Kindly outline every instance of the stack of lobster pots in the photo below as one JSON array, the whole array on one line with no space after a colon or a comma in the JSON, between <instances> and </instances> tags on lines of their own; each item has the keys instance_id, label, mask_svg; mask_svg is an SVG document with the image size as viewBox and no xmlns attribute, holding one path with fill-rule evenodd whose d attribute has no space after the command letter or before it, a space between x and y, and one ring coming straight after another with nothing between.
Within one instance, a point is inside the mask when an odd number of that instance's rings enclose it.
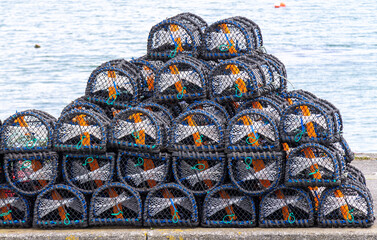
<instances>
[{"instance_id":1,"label":"stack of lobster pots","mask_svg":"<svg viewBox=\"0 0 377 240\"><path fill-rule=\"evenodd\" d=\"M57 120L43 111L31 110L17 113L3 122L1 134L1 151L5 153L0 191L1 226L30 226L31 221L35 227L78 227L107 225L140 226L271 227L349 226L366 227L373 225L373 202L362 173L350 164L353 154L342 136L343 126L340 113L332 104L304 90L287 91L287 72L282 62L265 51L260 28L252 21L243 17L234 17L218 21L209 26L202 18L190 13L183 13L163 21L152 27L149 35L146 55L129 61L122 59L109 61L96 68L89 77L85 94L65 107Z\"/></svg>"}]
</instances>

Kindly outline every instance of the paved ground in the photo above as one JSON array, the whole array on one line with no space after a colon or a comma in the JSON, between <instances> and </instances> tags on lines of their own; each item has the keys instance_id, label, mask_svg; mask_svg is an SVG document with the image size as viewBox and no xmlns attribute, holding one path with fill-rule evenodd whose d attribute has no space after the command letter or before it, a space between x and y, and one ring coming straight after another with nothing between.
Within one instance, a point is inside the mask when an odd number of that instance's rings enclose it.
<instances>
[{"instance_id":1,"label":"paved ground","mask_svg":"<svg viewBox=\"0 0 377 240\"><path fill-rule=\"evenodd\" d=\"M278 239L291 240L323 240L331 240L340 239L342 240L377 239L377 223L369 229L364 229L354 228L356 229L344 228L339 229L323 228L291 229L287 228L281 229L272 229L252 228L248 229L238 228L240 229L233 228L227 229L223 228L213 229L202 228L184 229L130 229L110 228L62 230L17 229L0 229L0 240L21 240L28 239L37 240L41 239L62 240L87 240L91 239L106 240L126 239L133 240L139 239L148 240L156 239L175 240L192 239L205 240L203 239L214 240L247 239L266 240ZM367 184L374 198L374 210L377 211L377 154L358 154L355 161L352 164L361 170L365 175L367 180Z\"/></svg>"}]
</instances>

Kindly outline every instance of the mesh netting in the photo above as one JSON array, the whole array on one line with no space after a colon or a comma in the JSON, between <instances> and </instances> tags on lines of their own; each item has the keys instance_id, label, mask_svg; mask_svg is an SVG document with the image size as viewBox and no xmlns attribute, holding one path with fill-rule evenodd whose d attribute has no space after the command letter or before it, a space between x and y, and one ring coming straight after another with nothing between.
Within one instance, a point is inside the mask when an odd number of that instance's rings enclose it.
<instances>
[{"instance_id":1,"label":"mesh netting","mask_svg":"<svg viewBox=\"0 0 377 240\"><path fill-rule=\"evenodd\" d=\"M93 195L91 202L89 216L89 225L115 225L142 226L142 202L139 193L132 188L123 184L119 183L110 183L99 188Z\"/></svg>"},{"instance_id":2,"label":"mesh netting","mask_svg":"<svg viewBox=\"0 0 377 240\"><path fill-rule=\"evenodd\" d=\"M75 109L90 110L97 112L102 115L106 115L107 114L105 110L97 105L89 102L84 99L84 97L83 97L75 100L69 104L62 110L61 115L62 115L65 113Z\"/></svg>"},{"instance_id":3,"label":"mesh netting","mask_svg":"<svg viewBox=\"0 0 377 240\"><path fill-rule=\"evenodd\" d=\"M57 153L51 152L42 152L38 153L9 154L5 154L4 163L4 169L6 178L8 183L15 189L20 193L27 195L35 195L54 184L58 174L58 157Z\"/></svg>"},{"instance_id":4,"label":"mesh netting","mask_svg":"<svg viewBox=\"0 0 377 240\"><path fill-rule=\"evenodd\" d=\"M245 110L239 113L230 120L227 129L226 143L228 151L247 151L251 150L256 151L261 151L270 150L275 151L280 149L279 134L278 128L275 121L271 116L264 112L258 109L253 109L249 110Z\"/></svg>"},{"instance_id":5,"label":"mesh netting","mask_svg":"<svg viewBox=\"0 0 377 240\"><path fill-rule=\"evenodd\" d=\"M202 43L202 36L204 28L207 26L206 22L198 16L190 13L183 13L167 19L159 23L151 28L148 39L147 50L148 56L153 58L164 59L174 58L175 57L182 54L193 56L195 57L199 55Z\"/></svg>"},{"instance_id":6,"label":"mesh netting","mask_svg":"<svg viewBox=\"0 0 377 240\"><path fill-rule=\"evenodd\" d=\"M204 100L200 101L196 101L188 106L185 111L197 109L204 110L204 111L209 112L217 116L220 121L225 125L229 119L230 118L228 113L224 107L217 103L209 100Z\"/></svg>"},{"instance_id":7,"label":"mesh netting","mask_svg":"<svg viewBox=\"0 0 377 240\"><path fill-rule=\"evenodd\" d=\"M113 60L103 64L95 69L89 77L85 93L86 99L92 102L101 104L105 106L125 107L138 103L140 91L138 88L138 84L140 76L139 69L135 65L130 63L125 60Z\"/></svg>"},{"instance_id":8,"label":"mesh netting","mask_svg":"<svg viewBox=\"0 0 377 240\"><path fill-rule=\"evenodd\" d=\"M165 182L168 176L168 172L170 163L170 158L168 154L159 153L154 154L131 152L119 152L117 162L117 167L118 177L121 181L128 185L132 187L136 190L140 192L146 192Z\"/></svg>"},{"instance_id":9,"label":"mesh netting","mask_svg":"<svg viewBox=\"0 0 377 240\"><path fill-rule=\"evenodd\" d=\"M193 227L199 225L197 205L194 196L184 188L174 183L167 183L169 184L164 184L150 191L148 194L144 204L144 226L184 226Z\"/></svg>"},{"instance_id":10,"label":"mesh netting","mask_svg":"<svg viewBox=\"0 0 377 240\"><path fill-rule=\"evenodd\" d=\"M157 74L160 69L164 64L162 61L148 59L146 56L144 56L137 59L130 61L139 68L140 74L141 75L140 80L141 95L145 98L152 97L154 92L155 79Z\"/></svg>"},{"instance_id":11,"label":"mesh netting","mask_svg":"<svg viewBox=\"0 0 377 240\"><path fill-rule=\"evenodd\" d=\"M159 121L166 126L171 126L173 120L173 116L170 110L162 105L151 102L147 101L149 102L144 102L138 105L138 107L142 108L147 109L155 113L156 113L156 117L159 117Z\"/></svg>"},{"instance_id":12,"label":"mesh netting","mask_svg":"<svg viewBox=\"0 0 377 240\"><path fill-rule=\"evenodd\" d=\"M288 92L282 93L282 97L286 99L287 102L291 105L297 102L306 101L313 101L318 98L313 94L307 91L300 89L298 90L293 90Z\"/></svg>"},{"instance_id":13,"label":"mesh netting","mask_svg":"<svg viewBox=\"0 0 377 240\"><path fill-rule=\"evenodd\" d=\"M0 227L4 228L5 227L25 227L29 226L31 218L31 214L29 209L29 205L27 200L17 193L10 187L4 184L5 185L0 185Z\"/></svg>"},{"instance_id":14,"label":"mesh netting","mask_svg":"<svg viewBox=\"0 0 377 240\"><path fill-rule=\"evenodd\" d=\"M360 170L355 167L351 165L348 165L346 168L346 172L347 178L357 182L361 184L362 185L366 186L366 180L364 175Z\"/></svg>"},{"instance_id":15,"label":"mesh netting","mask_svg":"<svg viewBox=\"0 0 377 240\"><path fill-rule=\"evenodd\" d=\"M263 47L263 42L260 27L249 19L242 17L233 17L227 19L221 20L214 23L207 28L203 36L203 51L202 53L203 57L212 59L223 58L227 58L241 55L246 53L250 53L254 50Z\"/></svg>"},{"instance_id":16,"label":"mesh netting","mask_svg":"<svg viewBox=\"0 0 377 240\"><path fill-rule=\"evenodd\" d=\"M370 227L373 223L375 219L373 215L373 204L370 192L366 187L351 181L346 181L340 186L325 190L322 195L319 207L318 218L318 225L324 227Z\"/></svg>"},{"instance_id":17,"label":"mesh netting","mask_svg":"<svg viewBox=\"0 0 377 240\"><path fill-rule=\"evenodd\" d=\"M299 143L312 142L318 142L326 144L330 142L334 142L338 140L339 136L336 132L332 116L334 116L320 105L312 102L301 101L295 103L284 110L279 127L282 141Z\"/></svg>"},{"instance_id":18,"label":"mesh netting","mask_svg":"<svg viewBox=\"0 0 377 240\"><path fill-rule=\"evenodd\" d=\"M240 191L232 185L224 185L214 189L210 192L209 192L204 201L203 214L202 221L202 225L208 227L251 227L256 226L257 222L257 218L255 205L253 200L250 196L246 195Z\"/></svg>"},{"instance_id":19,"label":"mesh netting","mask_svg":"<svg viewBox=\"0 0 377 240\"><path fill-rule=\"evenodd\" d=\"M183 113L174 120L173 125L170 132L170 138L171 136L169 147L174 150L180 150L189 151L194 150L207 151L211 151L222 150L224 147L224 139L223 132L224 126L217 116L211 113L201 110L191 110Z\"/></svg>"},{"instance_id":20,"label":"mesh netting","mask_svg":"<svg viewBox=\"0 0 377 240\"><path fill-rule=\"evenodd\" d=\"M155 116L159 114L140 107L136 107L127 109L118 113L112 121L110 126L109 141L112 146L123 149L125 148L138 149L143 149L149 151L158 151L166 146L166 140L165 125L160 122L161 118Z\"/></svg>"},{"instance_id":21,"label":"mesh netting","mask_svg":"<svg viewBox=\"0 0 377 240\"><path fill-rule=\"evenodd\" d=\"M282 154L279 152L248 153L235 153L227 153L228 161L228 167L231 181L238 189L245 193L252 195L260 195L269 192L278 186L283 174L283 163Z\"/></svg>"},{"instance_id":22,"label":"mesh netting","mask_svg":"<svg viewBox=\"0 0 377 240\"><path fill-rule=\"evenodd\" d=\"M77 190L69 186L58 184L44 190L37 198L34 207L34 226L42 228L64 227L66 228L83 227L87 226L87 205L83 194Z\"/></svg>"},{"instance_id":23,"label":"mesh netting","mask_svg":"<svg viewBox=\"0 0 377 240\"><path fill-rule=\"evenodd\" d=\"M225 175L225 156L217 152L215 153L210 153L202 152L204 153L188 152L173 152L173 169L174 177L178 184L179 184L186 188L195 195L203 195L207 193L212 189L218 186L223 182Z\"/></svg>"},{"instance_id":24,"label":"mesh netting","mask_svg":"<svg viewBox=\"0 0 377 240\"><path fill-rule=\"evenodd\" d=\"M176 101L200 99L206 97L206 93L207 75L209 70L205 64L194 58L186 56L181 56L168 61L161 69L156 78L155 95L154 97L159 101Z\"/></svg>"},{"instance_id":25,"label":"mesh netting","mask_svg":"<svg viewBox=\"0 0 377 240\"><path fill-rule=\"evenodd\" d=\"M287 158L285 179L287 186L332 186L340 184L343 171L345 164L343 160L337 152L336 150L314 143L308 143L295 148L290 152Z\"/></svg>"},{"instance_id":26,"label":"mesh netting","mask_svg":"<svg viewBox=\"0 0 377 240\"><path fill-rule=\"evenodd\" d=\"M106 151L107 135L107 131L110 120L105 116L91 110L74 109L60 116L56 125L54 135L55 137L54 148L61 151L86 152L102 152Z\"/></svg>"},{"instance_id":27,"label":"mesh netting","mask_svg":"<svg viewBox=\"0 0 377 240\"><path fill-rule=\"evenodd\" d=\"M307 192L301 189L285 187L286 186L282 185L275 191L269 193L263 197L260 204L259 223L259 227L308 227L313 226L314 222L314 218L312 202Z\"/></svg>"},{"instance_id":28,"label":"mesh netting","mask_svg":"<svg viewBox=\"0 0 377 240\"><path fill-rule=\"evenodd\" d=\"M53 133L53 127L56 119L47 113L37 110L27 110L25 111L16 113L5 120L2 127L1 140L1 148L3 148L5 152L22 152L39 151L43 151L51 149Z\"/></svg>"},{"instance_id":29,"label":"mesh netting","mask_svg":"<svg viewBox=\"0 0 377 240\"><path fill-rule=\"evenodd\" d=\"M82 192L82 193L89 194L93 193L96 189L107 183L112 181L114 173L115 158L115 154L111 153L107 153L103 155L91 155L75 154L67 153L63 155L63 159L62 163L63 167L63 176L66 182L73 186Z\"/></svg>"},{"instance_id":30,"label":"mesh netting","mask_svg":"<svg viewBox=\"0 0 377 240\"><path fill-rule=\"evenodd\" d=\"M340 135L340 140L336 142L331 144L331 146L337 150L341 155L344 159L345 162L348 163L352 162L354 159L354 154L351 150L348 144L342 135L341 137Z\"/></svg>"}]
</instances>

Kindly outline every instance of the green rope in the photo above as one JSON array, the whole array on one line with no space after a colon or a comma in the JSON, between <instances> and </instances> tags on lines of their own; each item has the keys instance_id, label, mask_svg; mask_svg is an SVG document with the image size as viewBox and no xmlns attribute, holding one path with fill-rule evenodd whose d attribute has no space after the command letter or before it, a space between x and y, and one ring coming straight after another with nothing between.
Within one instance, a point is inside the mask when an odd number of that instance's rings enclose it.
<instances>
[{"instance_id":1,"label":"green rope","mask_svg":"<svg viewBox=\"0 0 377 240\"><path fill-rule=\"evenodd\" d=\"M179 45L176 45L175 49L170 52L169 56L170 58L174 58L176 54L178 51L179 50L177 50Z\"/></svg>"},{"instance_id":2,"label":"green rope","mask_svg":"<svg viewBox=\"0 0 377 240\"><path fill-rule=\"evenodd\" d=\"M135 166L142 166L144 163L144 159L140 157L139 156L137 160L139 161L133 166L137 167Z\"/></svg>"},{"instance_id":3,"label":"green rope","mask_svg":"<svg viewBox=\"0 0 377 240\"><path fill-rule=\"evenodd\" d=\"M241 96L242 98L242 94L243 94L239 88L238 89L238 84L235 84L235 88L236 88L235 92L235 96L240 98ZM237 94L237 92L238 90L240 94Z\"/></svg>"},{"instance_id":4,"label":"green rope","mask_svg":"<svg viewBox=\"0 0 377 240\"><path fill-rule=\"evenodd\" d=\"M293 213L290 213L288 218L288 222L291 224L295 222L295 217ZM291 220L292 219L294 220Z\"/></svg>"},{"instance_id":5,"label":"green rope","mask_svg":"<svg viewBox=\"0 0 377 240\"><path fill-rule=\"evenodd\" d=\"M309 173L309 176L315 174L319 171L318 167L315 172L313 172Z\"/></svg>"},{"instance_id":6,"label":"green rope","mask_svg":"<svg viewBox=\"0 0 377 240\"><path fill-rule=\"evenodd\" d=\"M177 212L178 214L178 211L174 211L174 214L172 218L173 223L177 223L179 219Z\"/></svg>"},{"instance_id":7,"label":"green rope","mask_svg":"<svg viewBox=\"0 0 377 240\"><path fill-rule=\"evenodd\" d=\"M299 142L304 134L306 133L306 128L305 130L301 130L299 133L298 132L294 138L295 143L296 142Z\"/></svg>"},{"instance_id":8,"label":"green rope","mask_svg":"<svg viewBox=\"0 0 377 240\"><path fill-rule=\"evenodd\" d=\"M177 97L178 99L182 99L184 95L184 90L186 90L186 87L183 87L181 91L177 94Z\"/></svg>"},{"instance_id":9,"label":"green rope","mask_svg":"<svg viewBox=\"0 0 377 240\"><path fill-rule=\"evenodd\" d=\"M26 160L21 164L20 171L22 171L22 169L29 168L32 164L33 163L29 160Z\"/></svg>"},{"instance_id":10,"label":"green rope","mask_svg":"<svg viewBox=\"0 0 377 240\"><path fill-rule=\"evenodd\" d=\"M252 162L252 158L251 157L247 157L246 159L245 157L245 161L244 159L246 166L247 164L246 169L250 169L251 167ZM247 162L248 159L250 159L250 162Z\"/></svg>"},{"instance_id":11,"label":"green rope","mask_svg":"<svg viewBox=\"0 0 377 240\"><path fill-rule=\"evenodd\" d=\"M135 139L139 139L140 137L140 133L138 131L134 130L132 133L132 135ZM134 132L137 132L137 136L134 135Z\"/></svg>"},{"instance_id":12,"label":"green rope","mask_svg":"<svg viewBox=\"0 0 377 240\"><path fill-rule=\"evenodd\" d=\"M122 213L124 212L120 211L117 213L113 213L110 215L117 216L121 214L124 214Z\"/></svg>"},{"instance_id":13,"label":"green rope","mask_svg":"<svg viewBox=\"0 0 377 240\"><path fill-rule=\"evenodd\" d=\"M249 136L246 140L246 143L250 145L252 145L256 143L260 137L259 134L256 138L252 137ZM249 137L250 138L254 140L254 142L250 143L249 141Z\"/></svg>"},{"instance_id":14,"label":"green rope","mask_svg":"<svg viewBox=\"0 0 377 240\"><path fill-rule=\"evenodd\" d=\"M95 160L94 159L93 157L88 157L85 161L85 163L81 165L85 166L89 163L91 163ZM91 161L88 161L88 159L91 159Z\"/></svg>"},{"instance_id":15,"label":"green rope","mask_svg":"<svg viewBox=\"0 0 377 240\"><path fill-rule=\"evenodd\" d=\"M224 224L229 224L233 221L235 214L232 214L224 216L222 222L226 223ZM225 218L228 217L231 219L229 221L225 221Z\"/></svg>"},{"instance_id":16,"label":"green rope","mask_svg":"<svg viewBox=\"0 0 377 240\"><path fill-rule=\"evenodd\" d=\"M3 217L8 215L12 212L10 209L9 211L4 213L0 214L0 217Z\"/></svg>"},{"instance_id":17,"label":"green rope","mask_svg":"<svg viewBox=\"0 0 377 240\"><path fill-rule=\"evenodd\" d=\"M86 136L84 135L82 135L81 140L77 143L76 148L77 150L81 149L83 140L84 140Z\"/></svg>"},{"instance_id":18,"label":"green rope","mask_svg":"<svg viewBox=\"0 0 377 240\"><path fill-rule=\"evenodd\" d=\"M65 225L69 225L70 224L70 219L68 218L68 215L70 215L69 213L66 213L65 219L64 219L64 223ZM68 221L67 220L68 220ZM66 222L67 221L67 222Z\"/></svg>"},{"instance_id":19,"label":"green rope","mask_svg":"<svg viewBox=\"0 0 377 240\"><path fill-rule=\"evenodd\" d=\"M353 208L352 210L350 210L348 211L347 220L350 224L351 223L354 221L354 217L352 213L354 210ZM350 221L349 219L348 215L349 217L349 214L352 218Z\"/></svg>"},{"instance_id":20,"label":"green rope","mask_svg":"<svg viewBox=\"0 0 377 240\"><path fill-rule=\"evenodd\" d=\"M200 171L205 170L206 166L203 164L199 164L201 163L197 164L194 166L190 168L194 170L199 170ZM204 166L202 167L196 167L198 166Z\"/></svg>"},{"instance_id":21,"label":"green rope","mask_svg":"<svg viewBox=\"0 0 377 240\"><path fill-rule=\"evenodd\" d=\"M228 51L232 46L232 45L227 44L223 44L219 46L219 50L222 52Z\"/></svg>"},{"instance_id":22,"label":"green rope","mask_svg":"<svg viewBox=\"0 0 377 240\"><path fill-rule=\"evenodd\" d=\"M114 93L116 94L112 94L111 97L110 95L106 101L106 104L109 105L113 105L116 99L117 99L118 93ZM109 100L112 98L114 97L114 98L109 104Z\"/></svg>"}]
</instances>

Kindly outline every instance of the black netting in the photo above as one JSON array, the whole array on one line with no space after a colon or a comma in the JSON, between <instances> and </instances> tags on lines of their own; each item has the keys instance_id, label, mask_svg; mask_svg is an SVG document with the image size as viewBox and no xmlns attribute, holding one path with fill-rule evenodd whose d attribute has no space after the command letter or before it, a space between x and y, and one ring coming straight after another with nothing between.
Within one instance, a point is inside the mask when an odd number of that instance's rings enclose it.
<instances>
[{"instance_id":1,"label":"black netting","mask_svg":"<svg viewBox=\"0 0 377 240\"><path fill-rule=\"evenodd\" d=\"M110 183L99 188L93 195L91 202L89 216L89 224L97 226L109 225L113 225L142 226L142 202L139 193L132 188L123 184L119 183Z\"/></svg>"},{"instance_id":2,"label":"black netting","mask_svg":"<svg viewBox=\"0 0 377 240\"><path fill-rule=\"evenodd\" d=\"M93 193L96 189L109 182L113 180L115 160L115 153L108 153L101 155L74 154L70 153L64 153L62 162L63 168L63 176L66 182L78 189L83 193L88 194Z\"/></svg>"},{"instance_id":3,"label":"black netting","mask_svg":"<svg viewBox=\"0 0 377 240\"><path fill-rule=\"evenodd\" d=\"M160 101L174 101L191 100L206 98L206 93L207 75L209 70L205 64L194 58L186 56L181 56L166 62L157 75L156 80L155 93L154 98Z\"/></svg>"},{"instance_id":4,"label":"black netting","mask_svg":"<svg viewBox=\"0 0 377 240\"><path fill-rule=\"evenodd\" d=\"M154 154L131 152L119 152L117 162L117 167L118 177L122 182L132 187L136 190L140 192L146 192L156 187L165 182L169 176L168 174L170 162L170 158L168 154L158 153Z\"/></svg>"},{"instance_id":5,"label":"black netting","mask_svg":"<svg viewBox=\"0 0 377 240\"><path fill-rule=\"evenodd\" d=\"M230 117L228 113L224 107L217 103L213 101L207 100L204 100L200 101L196 101L188 106L187 105L186 111L191 110L197 109L207 111L205 112L209 112L217 116L220 121L225 125L229 119Z\"/></svg>"},{"instance_id":6,"label":"black netting","mask_svg":"<svg viewBox=\"0 0 377 240\"><path fill-rule=\"evenodd\" d=\"M318 215L318 225L324 227L370 227L374 223L373 204L370 192L365 186L356 183L358 182L346 181L340 186L328 189L322 193Z\"/></svg>"},{"instance_id":7,"label":"black netting","mask_svg":"<svg viewBox=\"0 0 377 240\"><path fill-rule=\"evenodd\" d=\"M158 117L160 122L166 126L166 127L171 126L173 120L173 116L170 110L166 107L163 107L165 106L153 102L147 101L148 102L144 102L138 105L138 107L142 108L147 109L155 113L156 113L156 117Z\"/></svg>"},{"instance_id":8,"label":"black netting","mask_svg":"<svg viewBox=\"0 0 377 240\"><path fill-rule=\"evenodd\" d=\"M227 153L228 161L228 167L231 181L242 192L252 195L260 195L268 192L277 187L283 177L283 163L282 154L278 152L248 153L244 152L240 153Z\"/></svg>"},{"instance_id":9,"label":"black netting","mask_svg":"<svg viewBox=\"0 0 377 240\"><path fill-rule=\"evenodd\" d=\"M169 184L164 184L150 191L148 194L144 204L144 226L186 226L191 227L199 225L198 214L198 210L194 196L184 188L174 183L167 183Z\"/></svg>"},{"instance_id":10,"label":"black netting","mask_svg":"<svg viewBox=\"0 0 377 240\"><path fill-rule=\"evenodd\" d=\"M47 113L37 110L28 110L16 113L4 121L2 128L1 138L1 142L0 147L6 152L19 152L42 151L50 150L52 146L53 129L56 119Z\"/></svg>"},{"instance_id":11,"label":"black netting","mask_svg":"<svg viewBox=\"0 0 377 240\"><path fill-rule=\"evenodd\" d=\"M194 150L207 151L211 151L222 150L224 147L224 138L223 134L224 126L217 116L208 112L201 110L191 110L183 113L174 120L173 125L170 132L170 139L169 148L171 149L187 151Z\"/></svg>"},{"instance_id":12,"label":"black netting","mask_svg":"<svg viewBox=\"0 0 377 240\"><path fill-rule=\"evenodd\" d=\"M245 110L239 113L230 120L228 124L226 140L226 146L229 151L239 151L239 152L252 150L253 151L262 151L269 150L276 151L280 149L280 140L278 128L276 123L274 119L268 114L258 109L253 109L249 110Z\"/></svg>"},{"instance_id":13,"label":"black netting","mask_svg":"<svg viewBox=\"0 0 377 240\"><path fill-rule=\"evenodd\" d=\"M339 139L339 135L336 131L335 125L333 121L333 115L320 105L316 103L305 101L295 102L283 111L279 128L282 141L299 143L312 142L328 143L337 141Z\"/></svg>"},{"instance_id":14,"label":"black netting","mask_svg":"<svg viewBox=\"0 0 377 240\"><path fill-rule=\"evenodd\" d=\"M73 101L69 104L62 110L61 115L62 115L65 113L75 109L90 110L97 112L102 115L106 115L107 113L104 109L97 105L86 101L84 97L82 97Z\"/></svg>"},{"instance_id":15,"label":"black netting","mask_svg":"<svg viewBox=\"0 0 377 240\"><path fill-rule=\"evenodd\" d=\"M151 28L148 39L147 52L149 57L161 59L166 59L173 58L181 54L193 56L195 57L199 55L202 43L202 38L203 30L207 25L204 20L200 18L200 17L190 13L183 13L164 20Z\"/></svg>"},{"instance_id":16,"label":"black netting","mask_svg":"<svg viewBox=\"0 0 377 240\"><path fill-rule=\"evenodd\" d=\"M141 96L144 98L152 97L155 89L155 79L157 74L160 69L164 64L164 62L157 60L151 60L146 57L148 56L144 56L137 59L132 60L131 63L132 63L138 67L140 72L140 80Z\"/></svg>"},{"instance_id":17,"label":"black netting","mask_svg":"<svg viewBox=\"0 0 377 240\"><path fill-rule=\"evenodd\" d=\"M118 113L112 121L111 123L109 135L109 141L112 146L123 149L142 149L155 152L160 150L166 146L166 140L165 125L161 122L161 118L155 116L159 114L150 110L138 107L134 107L125 110Z\"/></svg>"},{"instance_id":18,"label":"black netting","mask_svg":"<svg viewBox=\"0 0 377 240\"><path fill-rule=\"evenodd\" d=\"M0 228L9 227L29 227L31 218L31 213L29 208L29 204L27 200L16 192L10 187L4 184L5 185L0 185Z\"/></svg>"},{"instance_id":19,"label":"black netting","mask_svg":"<svg viewBox=\"0 0 377 240\"><path fill-rule=\"evenodd\" d=\"M260 204L259 221L259 227L309 227L314 225L313 205L307 192L301 189L286 187L283 185L273 192L269 193L263 197Z\"/></svg>"},{"instance_id":20,"label":"black netting","mask_svg":"<svg viewBox=\"0 0 377 240\"><path fill-rule=\"evenodd\" d=\"M20 193L31 196L31 195L35 195L54 184L58 174L58 154L53 152L41 152L39 153L8 154L5 155L4 160L4 170L7 181L10 185Z\"/></svg>"},{"instance_id":21,"label":"black netting","mask_svg":"<svg viewBox=\"0 0 377 240\"><path fill-rule=\"evenodd\" d=\"M354 159L354 154L351 150L348 144L344 138L345 137L341 136L339 141L332 143L331 146L336 149L341 155L344 159L345 162L348 163L352 162Z\"/></svg>"},{"instance_id":22,"label":"black netting","mask_svg":"<svg viewBox=\"0 0 377 240\"><path fill-rule=\"evenodd\" d=\"M107 117L91 110L74 109L60 116L55 127L54 137L54 148L61 151L88 152L106 152L107 136L107 131L110 121Z\"/></svg>"},{"instance_id":23,"label":"black netting","mask_svg":"<svg viewBox=\"0 0 377 240\"><path fill-rule=\"evenodd\" d=\"M83 227L87 226L87 205L83 194L74 188L62 184L58 184L44 190L37 198L34 207L34 218L33 222L34 226L42 228L64 227L67 228Z\"/></svg>"},{"instance_id":24,"label":"black netting","mask_svg":"<svg viewBox=\"0 0 377 240\"><path fill-rule=\"evenodd\" d=\"M204 201L203 213L202 222L202 226L211 227L251 227L256 226L257 222L256 207L253 200L250 196L246 195L240 191L232 185L224 185L214 189L210 192L209 192Z\"/></svg>"},{"instance_id":25,"label":"black netting","mask_svg":"<svg viewBox=\"0 0 377 240\"><path fill-rule=\"evenodd\" d=\"M195 195L203 195L207 193L212 189L220 185L223 181L225 177L226 160L224 155L217 153L210 153L202 152L204 153L188 152L173 152L173 171L176 182L186 188Z\"/></svg>"},{"instance_id":26,"label":"black netting","mask_svg":"<svg viewBox=\"0 0 377 240\"><path fill-rule=\"evenodd\" d=\"M344 161L337 152L336 150L314 143L308 143L292 149L287 157L285 179L286 185L293 186L330 186L339 185L341 181L342 175L345 165Z\"/></svg>"},{"instance_id":27,"label":"black netting","mask_svg":"<svg viewBox=\"0 0 377 240\"><path fill-rule=\"evenodd\" d=\"M249 19L242 17L233 17L228 19L220 20L207 27L203 36L203 42L202 57L213 59L223 58L227 58L241 55L246 53L250 53L254 50L261 48L263 45L262 35L259 26Z\"/></svg>"},{"instance_id":28,"label":"black netting","mask_svg":"<svg viewBox=\"0 0 377 240\"><path fill-rule=\"evenodd\" d=\"M358 182L363 185L366 186L366 180L364 174L357 168L349 164L350 165L347 165L345 172L346 172L347 178L352 180Z\"/></svg>"},{"instance_id":29,"label":"black netting","mask_svg":"<svg viewBox=\"0 0 377 240\"><path fill-rule=\"evenodd\" d=\"M94 70L88 80L85 95L86 99L91 102L98 103L105 106L125 107L136 104L139 100L140 90L138 84L140 76L140 72L137 66L128 62L125 60L112 60L101 65Z\"/></svg>"}]
</instances>

